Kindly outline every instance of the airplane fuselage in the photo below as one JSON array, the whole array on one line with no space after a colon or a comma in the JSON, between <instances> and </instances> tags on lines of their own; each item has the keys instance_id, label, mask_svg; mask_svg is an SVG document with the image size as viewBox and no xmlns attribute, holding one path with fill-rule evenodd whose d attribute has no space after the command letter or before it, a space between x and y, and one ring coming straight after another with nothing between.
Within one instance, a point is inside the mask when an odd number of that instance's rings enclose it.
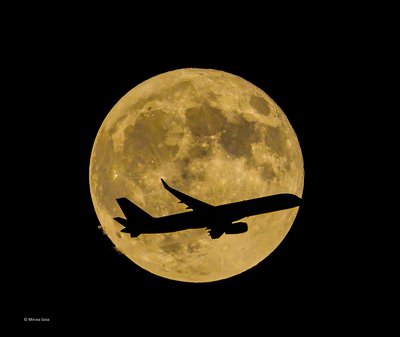
<instances>
[{"instance_id":1,"label":"airplane fuselage","mask_svg":"<svg viewBox=\"0 0 400 337\"><path fill-rule=\"evenodd\" d=\"M216 206L209 204L172 188L162 179L161 180L164 188L194 211L185 212L156 218L147 213L128 199L124 197L116 199L116 200L124 214L126 219L119 217L113 219L125 227L120 232L129 233L131 237L136 237L142 234L163 233L175 232L188 229L207 228L212 239L219 238L223 233L230 234L238 234L246 232L249 229L247 223L241 222L234 222L243 218L260 214L282 210L295 207L300 205L301 199L295 195L291 194L280 194L247 200Z\"/></svg>"},{"instance_id":2,"label":"airplane fuselage","mask_svg":"<svg viewBox=\"0 0 400 337\"><path fill-rule=\"evenodd\" d=\"M144 234L148 233L164 233L178 231L188 229L203 228L211 226L229 224L233 222L247 217L294 207L298 206L301 199L294 195L290 194L280 194L272 196L264 197L215 206L209 209L200 212L196 211L190 211L156 218L152 218L145 222L132 224L140 228L140 232Z\"/></svg>"}]
</instances>

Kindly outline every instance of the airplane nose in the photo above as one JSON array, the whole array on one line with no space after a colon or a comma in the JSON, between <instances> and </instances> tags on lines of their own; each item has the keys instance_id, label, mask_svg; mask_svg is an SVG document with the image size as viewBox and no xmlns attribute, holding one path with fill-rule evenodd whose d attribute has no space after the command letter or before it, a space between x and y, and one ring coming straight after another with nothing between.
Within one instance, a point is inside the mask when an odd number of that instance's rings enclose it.
<instances>
[{"instance_id":1,"label":"airplane nose","mask_svg":"<svg viewBox=\"0 0 400 337\"><path fill-rule=\"evenodd\" d=\"M303 202L302 198L301 198L296 195L292 195L292 200L291 200L294 205L297 206L301 206Z\"/></svg>"},{"instance_id":2,"label":"airplane nose","mask_svg":"<svg viewBox=\"0 0 400 337\"><path fill-rule=\"evenodd\" d=\"M301 206L303 202L302 198L301 198L296 195L292 194L285 194L287 195L283 195L284 199L284 203L287 205L287 209L288 208L294 207Z\"/></svg>"}]
</instances>

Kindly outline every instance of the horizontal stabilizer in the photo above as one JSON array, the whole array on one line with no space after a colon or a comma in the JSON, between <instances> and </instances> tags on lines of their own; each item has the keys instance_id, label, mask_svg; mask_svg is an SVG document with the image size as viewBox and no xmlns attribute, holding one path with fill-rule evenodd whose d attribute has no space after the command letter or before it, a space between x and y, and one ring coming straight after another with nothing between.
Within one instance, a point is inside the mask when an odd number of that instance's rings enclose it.
<instances>
[{"instance_id":1,"label":"horizontal stabilizer","mask_svg":"<svg viewBox=\"0 0 400 337\"><path fill-rule=\"evenodd\" d=\"M128 220L125 219L120 217L115 217L114 220L118 222L120 224L126 227L127 225L128 227L129 222L128 224Z\"/></svg>"},{"instance_id":2,"label":"horizontal stabilizer","mask_svg":"<svg viewBox=\"0 0 400 337\"><path fill-rule=\"evenodd\" d=\"M130 234L130 237L137 237L142 233L141 228L140 226L136 225L132 225L128 220L118 217L117 217L113 219L125 227L121 230L121 232Z\"/></svg>"}]
</instances>

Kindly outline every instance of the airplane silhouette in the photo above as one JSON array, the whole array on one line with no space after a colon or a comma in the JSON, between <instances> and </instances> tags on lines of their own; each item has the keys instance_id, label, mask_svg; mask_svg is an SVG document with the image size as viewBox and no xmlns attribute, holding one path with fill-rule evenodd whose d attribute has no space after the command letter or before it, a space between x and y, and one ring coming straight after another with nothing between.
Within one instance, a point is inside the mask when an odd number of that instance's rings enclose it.
<instances>
[{"instance_id":1,"label":"airplane silhouette","mask_svg":"<svg viewBox=\"0 0 400 337\"><path fill-rule=\"evenodd\" d=\"M216 239L222 236L222 234L238 234L246 232L249 228L246 222L234 222L243 218L260 214L277 211L300 206L302 199L292 194L279 194L215 206L204 202L192 197L172 188L161 178L163 186L182 203L186 204L191 211L160 217L153 217L140 208L125 197L116 199L126 218L117 217L113 219L124 226L120 232L129 233L131 237L137 237L141 234L165 233L197 228L203 228L207 229L209 234L212 239Z\"/></svg>"}]
</instances>

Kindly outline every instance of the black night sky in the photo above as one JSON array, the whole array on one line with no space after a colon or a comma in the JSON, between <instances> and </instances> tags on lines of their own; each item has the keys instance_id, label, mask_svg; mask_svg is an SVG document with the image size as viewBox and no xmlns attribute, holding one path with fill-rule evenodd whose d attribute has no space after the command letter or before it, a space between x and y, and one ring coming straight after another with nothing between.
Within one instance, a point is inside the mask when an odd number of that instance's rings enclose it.
<instances>
[{"instance_id":1,"label":"black night sky","mask_svg":"<svg viewBox=\"0 0 400 337\"><path fill-rule=\"evenodd\" d=\"M217 36L197 32L190 40L176 30L169 38L120 40L101 34L70 37L68 31L55 40L26 32L21 54L11 64L15 72L9 99L15 114L11 117L21 139L9 156L19 184L10 199L14 201L11 226L18 228L13 256L19 273L13 288L18 294L18 320L20 324L24 317L49 317L55 326L76 325L97 326L107 321L126 326L145 325L150 333L160 327L167 333L178 331L182 321L196 331L209 332L214 323L219 331L235 331L238 326L265 332L269 325L307 327L318 321L329 330L352 319L352 308L363 303L363 297L357 287L359 279L356 269L359 256L345 253L351 243L343 234L343 227L350 226L337 203L339 192L333 192L337 180L332 173L341 171L340 158L331 138L333 133L340 136L339 123L334 117L351 96L346 72L354 61L353 56L342 53L344 47L330 30L321 35L311 27L302 30L292 29L288 33L270 31L261 42L259 33L254 40L251 34L225 31ZM239 75L263 89L284 111L298 136L303 152L305 171L304 203L290 232L278 248L265 260L253 269L230 279L206 284L181 283L160 278L138 267L127 258L115 252L109 239L98 230L99 224L91 202L88 178L90 153L98 128L114 104L129 90L146 79L163 72L184 67L214 68ZM334 306L342 309L334 313Z\"/></svg>"}]
</instances>

